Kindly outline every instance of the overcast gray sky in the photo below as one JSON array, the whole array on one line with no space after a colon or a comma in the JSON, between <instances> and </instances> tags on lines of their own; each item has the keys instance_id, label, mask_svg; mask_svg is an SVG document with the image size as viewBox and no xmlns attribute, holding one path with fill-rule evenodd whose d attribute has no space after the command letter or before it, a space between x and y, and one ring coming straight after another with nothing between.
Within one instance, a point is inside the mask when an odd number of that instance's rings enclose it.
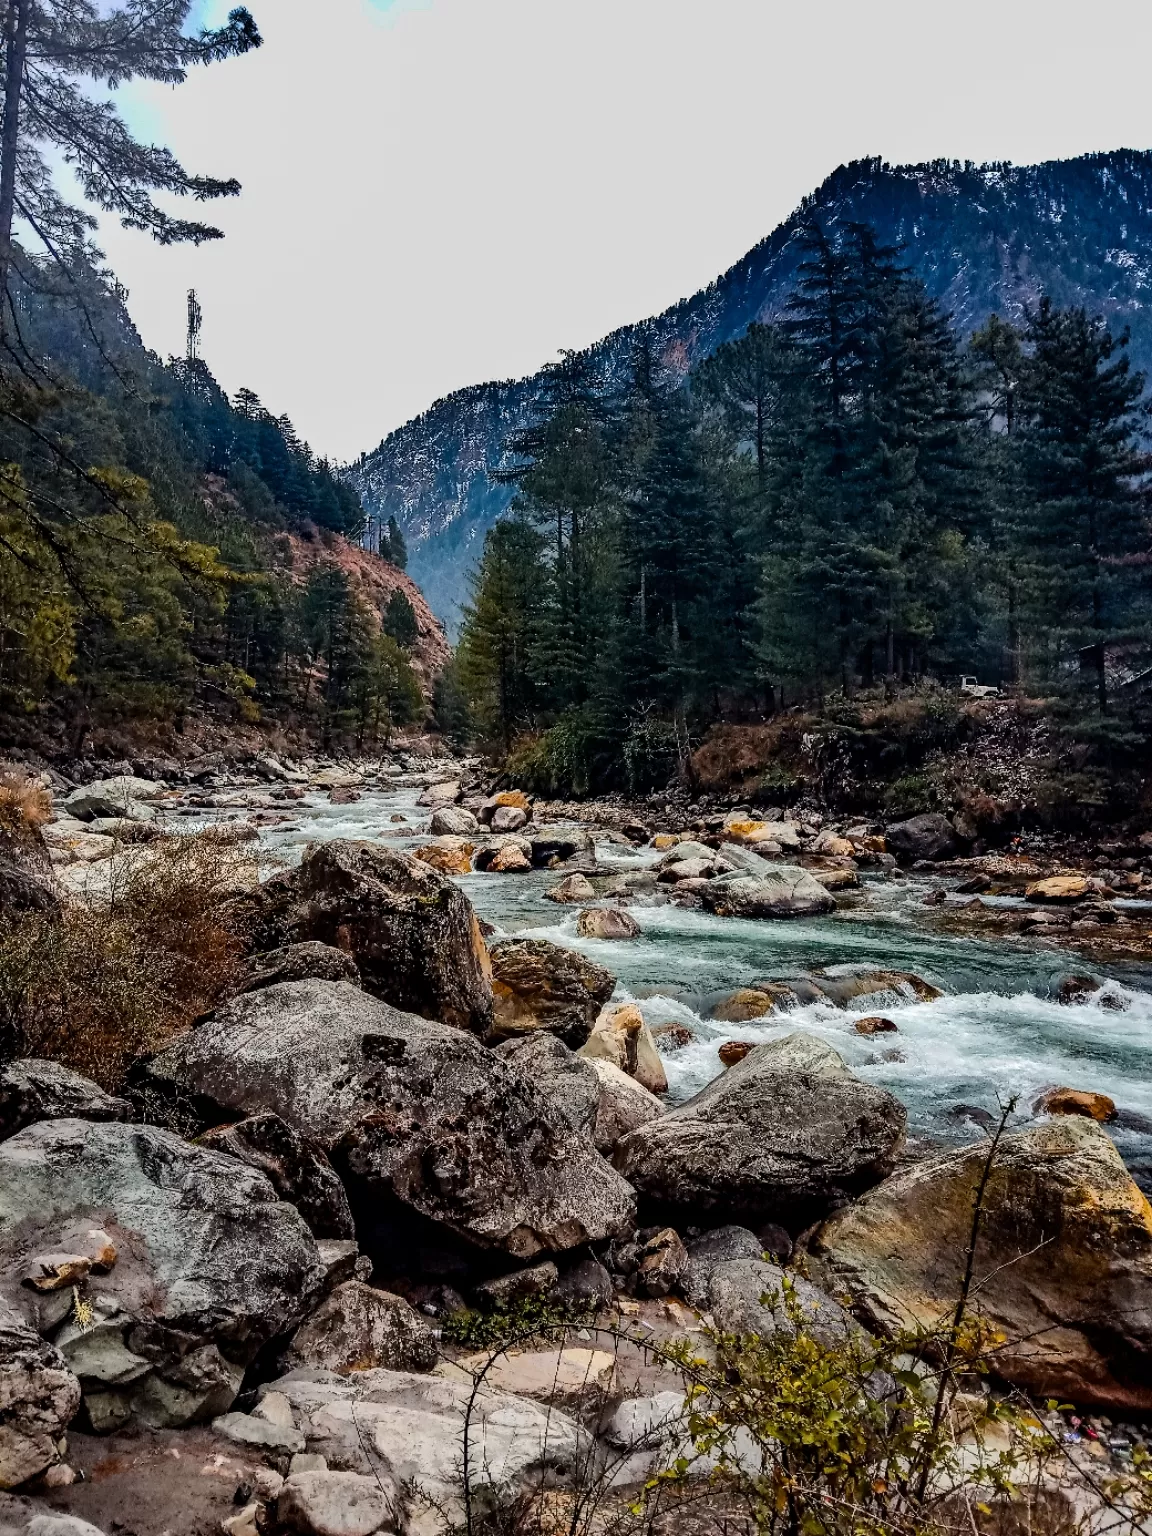
<instances>
[{"instance_id":1,"label":"overcast gray sky","mask_svg":"<svg viewBox=\"0 0 1152 1536\"><path fill-rule=\"evenodd\" d=\"M179 89L133 88L125 103L134 126L171 145L192 169L240 178L243 196L212 211L228 238L199 250L159 249L144 236L105 226L102 239L146 342L163 353L183 350L184 290L195 285L204 308L204 354L226 389L248 384L276 414L286 410L318 451L349 460L454 387L533 371L564 347L578 347L704 286L791 211L839 162L875 153L896 164L941 156L1026 162L1119 147L1152 147L1152 101L1142 79L1152 34L1147 0L1052 4L1052 0L826 0L250 0L266 41L260 53L205 70ZM218 20L228 4L204 0L205 16Z\"/></svg>"}]
</instances>

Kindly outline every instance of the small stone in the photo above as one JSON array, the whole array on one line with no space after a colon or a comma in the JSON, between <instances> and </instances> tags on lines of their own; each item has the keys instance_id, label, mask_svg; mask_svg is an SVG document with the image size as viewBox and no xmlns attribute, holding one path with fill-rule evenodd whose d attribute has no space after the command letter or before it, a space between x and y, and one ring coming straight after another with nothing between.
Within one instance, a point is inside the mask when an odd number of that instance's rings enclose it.
<instances>
[{"instance_id":1,"label":"small stone","mask_svg":"<svg viewBox=\"0 0 1152 1536\"><path fill-rule=\"evenodd\" d=\"M719 1048L718 1052L719 1058L725 1067L729 1067L744 1059L754 1047L752 1043L741 1041L725 1041Z\"/></svg>"},{"instance_id":2,"label":"small stone","mask_svg":"<svg viewBox=\"0 0 1152 1536\"><path fill-rule=\"evenodd\" d=\"M890 1019L880 1016L867 1016L855 1020L853 1026L856 1033L863 1036L872 1036L880 1033L897 1032L897 1025Z\"/></svg>"}]
</instances>

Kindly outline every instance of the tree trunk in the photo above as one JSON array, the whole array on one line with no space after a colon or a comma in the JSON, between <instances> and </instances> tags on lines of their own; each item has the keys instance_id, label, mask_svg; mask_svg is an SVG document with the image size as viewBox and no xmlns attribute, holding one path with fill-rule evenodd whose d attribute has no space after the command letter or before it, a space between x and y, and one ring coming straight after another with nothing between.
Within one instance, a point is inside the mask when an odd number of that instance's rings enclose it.
<instances>
[{"instance_id":1,"label":"tree trunk","mask_svg":"<svg viewBox=\"0 0 1152 1536\"><path fill-rule=\"evenodd\" d=\"M14 217L15 213L17 156L20 131L20 108L25 68L29 0L8 0L4 26L5 64L5 86L2 125L0 129L0 341L5 338L9 330L9 287L12 263Z\"/></svg>"}]
</instances>

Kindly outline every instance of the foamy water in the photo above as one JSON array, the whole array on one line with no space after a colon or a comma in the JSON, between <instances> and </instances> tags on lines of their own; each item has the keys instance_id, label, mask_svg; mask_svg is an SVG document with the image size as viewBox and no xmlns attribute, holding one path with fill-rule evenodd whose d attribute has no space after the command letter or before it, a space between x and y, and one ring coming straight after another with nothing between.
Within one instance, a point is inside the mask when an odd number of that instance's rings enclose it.
<instances>
[{"instance_id":1,"label":"foamy water","mask_svg":"<svg viewBox=\"0 0 1152 1536\"><path fill-rule=\"evenodd\" d=\"M996 942L933 933L923 926L925 884L921 879L876 880L836 916L792 922L721 919L701 911L623 903L641 926L641 938L621 943L577 937L576 911L544 900L557 875L538 870L526 875L471 874L459 880L479 912L500 930L545 938L585 953L618 976L617 997L637 1001L650 1026L677 1022L692 1031L692 1043L664 1054L673 1099L689 1098L721 1071L717 1048L726 1039L762 1043L801 1028L830 1042L861 1077L889 1088L907 1105L912 1133L949 1141L971 1140L974 1126L949 1113L959 1103L994 1112L1013 1095L1018 1099L1017 1120L1026 1122L1038 1092L1056 1083L1106 1093L1124 1110L1152 1118L1152 971L1130 965L1104 972L1073 955L1006 936ZM785 977L837 965L913 971L943 989L946 995L931 1004L892 994L856 999L846 1011L821 1002L752 1023L724 1024L706 1016L722 994L760 979ZM366 794L356 805L332 806L319 794L293 807L294 823L260 831L268 861L295 862L310 841L362 837L410 848L427 839L430 812L416 807L417 789ZM1112 1126L1115 1142L1137 1172L1152 1179L1152 1135ZM600 864L616 871L649 867L658 855L602 841L597 848ZM1070 973L1097 976L1102 989L1083 1006L1063 1006L1055 999L1059 981ZM854 1018L879 1012L895 1022L898 1032L863 1038L853 1030Z\"/></svg>"}]
</instances>

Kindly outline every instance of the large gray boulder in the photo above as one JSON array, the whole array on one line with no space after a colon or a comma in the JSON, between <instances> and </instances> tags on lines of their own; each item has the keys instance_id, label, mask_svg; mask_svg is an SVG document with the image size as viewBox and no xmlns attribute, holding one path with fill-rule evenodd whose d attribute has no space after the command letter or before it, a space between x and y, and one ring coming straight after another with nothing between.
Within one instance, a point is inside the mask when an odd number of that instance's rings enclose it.
<instances>
[{"instance_id":1,"label":"large gray boulder","mask_svg":"<svg viewBox=\"0 0 1152 1536\"><path fill-rule=\"evenodd\" d=\"M952 824L940 813L926 813L887 826L885 833L885 841L888 850L903 862L926 860L935 862L955 857L962 852L964 845Z\"/></svg>"},{"instance_id":2,"label":"large gray boulder","mask_svg":"<svg viewBox=\"0 0 1152 1536\"><path fill-rule=\"evenodd\" d=\"M442 873L409 854L363 841L334 841L313 849L296 869L268 880L257 897L257 943L261 949L314 939L346 951L356 963L365 989L396 1007L453 1026L483 1033L490 1023L492 1008L491 969L476 915L463 891Z\"/></svg>"},{"instance_id":3,"label":"large gray boulder","mask_svg":"<svg viewBox=\"0 0 1152 1536\"><path fill-rule=\"evenodd\" d=\"M51 1061L27 1058L10 1062L0 1068L0 1142L30 1124L43 1120L73 1118L102 1122L131 1119L131 1107L125 1100L111 1096L91 1080L68 1068Z\"/></svg>"},{"instance_id":4,"label":"large gray boulder","mask_svg":"<svg viewBox=\"0 0 1152 1536\"><path fill-rule=\"evenodd\" d=\"M834 1049L812 1036L799 1032L757 1047L688 1102L622 1138L613 1161L644 1197L657 1207L683 1211L686 1217L721 1213L735 1219L780 1220L796 1229L815 1214L872 1186L891 1172L904 1139L906 1110L888 1091L857 1079Z\"/></svg>"},{"instance_id":5,"label":"large gray boulder","mask_svg":"<svg viewBox=\"0 0 1152 1536\"><path fill-rule=\"evenodd\" d=\"M480 1247L501 1249L519 1258L599 1240L630 1228L634 1214L634 1193L536 1085L468 1033L403 1013L344 983L286 983L235 999L152 1061L149 1077L162 1092L194 1095L221 1115L272 1111L325 1150L378 1218L389 1199Z\"/></svg>"},{"instance_id":6,"label":"large gray boulder","mask_svg":"<svg viewBox=\"0 0 1152 1536\"><path fill-rule=\"evenodd\" d=\"M405 1299L354 1280L338 1286L300 1326L282 1360L283 1370L314 1366L341 1374L380 1367L396 1370L420 1371L430 1369L438 1359L438 1342L428 1322Z\"/></svg>"},{"instance_id":7,"label":"large gray boulder","mask_svg":"<svg viewBox=\"0 0 1152 1536\"><path fill-rule=\"evenodd\" d=\"M780 1335L793 1336L801 1329L830 1349L855 1337L865 1338L863 1331L841 1304L804 1278L762 1259L745 1257L718 1264L709 1276L707 1304L718 1329L724 1333L755 1336L765 1339Z\"/></svg>"},{"instance_id":8,"label":"large gray boulder","mask_svg":"<svg viewBox=\"0 0 1152 1536\"><path fill-rule=\"evenodd\" d=\"M786 918L818 916L835 910L835 901L825 888L806 871L794 866L765 864L765 874L740 872L719 876L701 890L701 898L708 909L718 915L747 918Z\"/></svg>"},{"instance_id":9,"label":"large gray boulder","mask_svg":"<svg viewBox=\"0 0 1152 1536\"><path fill-rule=\"evenodd\" d=\"M58 1351L0 1302L0 1490L16 1488L60 1462L60 1440L80 1406L81 1386Z\"/></svg>"},{"instance_id":10,"label":"large gray boulder","mask_svg":"<svg viewBox=\"0 0 1152 1536\"><path fill-rule=\"evenodd\" d=\"M624 1136L664 1114L665 1106L651 1091L611 1061L596 1057L584 1058L599 1080L600 1094L594 1123L591 1132L593 1143L607 1156Z\"/></svg>"},{"instance_id":11,"label":"large gray boulder","mask_svg":"<svg viewBox=\"0 0 1152 1536\"><path fill-rule=\"evenodd\" d=\"M313 940L291 944L254 956L248 964L240 990L251 991L286 981L313 979L359 983L359 973L354 959L349 953L332 945Z\"/></svg>"},{"instance_id":12,"label":"large gray boulder","mask_svg":"<svg viewBox=\"0 0 1152 1536\"><path fill-rule=\"evenodd\" d=\"M721 1266L739 1259L760 1260L764 1257L764 1245L754 1233L742 1226L731 1224L712 1229L687 1243L688 1261L682 1276L681 1285L685 1299L693 1306L705 1311L709 1305L709 1288L713 1273Z\"/></svg>"},{"instance_id":13,"label":"large gray boulder","mask_svg":"<svg viewBox=\"0 0 1152 1536\"><path fill-rule=\"evenodd\" d=\"M77 789L67 796L63 803L63 809L71 816L84 822L99 818L122 818L141 821L152 819L156 813L154 806L148 802L163 792L163 786L131 775L122 775L109 779L97 781Z\"/></svg>"},{"instance_id":14,"label":"large gray boulder","mask_svg":"<svg viewBox=\"0 0 1152 1536\"><path fill-rule=\"evenodd\" d=\"M594 1445L586 1429L557 1407L533 1402L467 1379L372 1369L344 1376L312 1369L294 1371L269 1384L267 1390L289 1399L295 1424L305 1435L308 1452L324 1456L329 1468L381 1479L383 1487L408 1487L414 1495L407 1529L412 1536L426 1536L464 1525L463 1469L466 1422L469 1472L474 1516L509 1506L521 1493L567 1484L588 1464Z\"/></svg>"},{"instance_id":15,"label":"large gray boulder","mask_svg":"<svg viewBox=\"0 0 1152 1536\"><path fill-rule=\"evenodd\" d=\"M547 1031L538 1031L508 1040L495 1048L504 1060L511 1062L521 1075L529 1078L564 1114L576 1129L591 1137L596 1125L602 1090L601 1080L592 1062L571 1051L557 1036Z\"/></svg>"},{"instance_id":16,"label":"large gray boulder","mask_svg":"<svg viewBox=\"0 0 1152 1536\"><path fill-rule=\"evenodd\" d=\"M1106 1132L1090 1118L1061 1116L1002 1138L984 1192L970 1311L999 1335L993 1357L996 1374L1036 1395L1136 1414L1152 1412L1152 1212ZM874 1329L891 1335L912 1328L936 1329L951 1320L961 1286L972 1225L973 1201L989 1163L989 1143L981 1142L907 1166L853 1206L834 1214L808 1244L814 1278L838 1294L848 1293L860 1318Z\"/></svg>"},{"instance_id":17,"label":"large gray boulder","mask_svg":"<svg viewBox=\"0 0 1152 1536\"><path fill-rule=\"evenodd\" d=\"M496 941L491 948L492 984L496 1002L490 1037L499 1041L538 1030L549 1030L574 1049L585 1044L601 1009L615 990L615 978L608 970L574 951L541 939L509 938Z\"/></svg>"},{"instance_id":18,"label":"large gray boulder","mask_svg":"<svg viewBox=\"0 0 1152 1536\"><path fill-rule=\"evenodd\" d=\"M83 1385L91 1422L107 1427L134 1414L161 1425L191 1422L227 1411L240 1385L244 1370L265 1344L292 1331L315 1302L323 1275L315 1240L295 1208L279 1200L266 1176L224 1155L194 1146L159 1128L67 1119L35 1123L0 1145L0 1299L38 1332L57 1327L56 1342ZM73 1283L82 1283L95 1320L90 1330L73 1320Z\"/></svg>"}]
</instances>

